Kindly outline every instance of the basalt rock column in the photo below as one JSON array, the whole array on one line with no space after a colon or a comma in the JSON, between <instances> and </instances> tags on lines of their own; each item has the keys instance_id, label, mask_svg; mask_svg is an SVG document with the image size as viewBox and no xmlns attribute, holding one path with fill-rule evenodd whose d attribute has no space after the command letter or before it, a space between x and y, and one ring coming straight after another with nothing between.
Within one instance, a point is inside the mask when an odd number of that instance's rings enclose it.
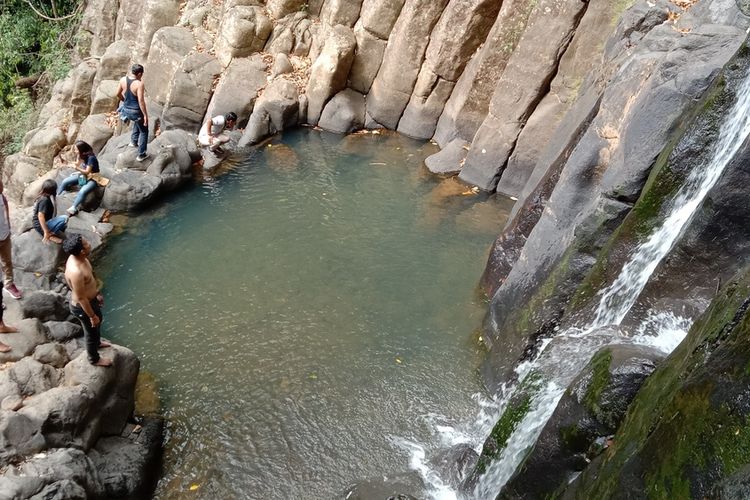
<instances>
[{"instance_id":1,"label":"basalt rock column","mask_svg":"<svg viewBox=\"0 0 750 500\"><path fill-rule=\"evenodd\" d=\"M549 84L556 72L559 61L570 41L587 5L579 0L553 1L542 0L535 8L530 17L530 22L523 34L518 46L511 57L495 89L488 114L474 138L470 152L460 175L461 179L484 190L492 191L514 147L518 136L526 121L549 88Z\"/></svg>"},{"instance_id":2,"label":"basalt rock column","mask_svg":"<svg viewBox=\"0 0 750 500\"><path fill-rule=\"evenodd\" d=\"M415 138L428 139L432 136L443 108L466 64L479 45L483 42L501 6L496 0L453 0L448 4L431 35L429 46L412 95L398 126L398 131Z\"/></svg>"},{"instance_id":3,"label":"basalt rock column","mask_svg":"<svg viewBox=\"0 0 750 500\"><path fill-rule=\"evenodd\" d=\"M367 99L367 112L377 122L390 129L396 129L402 114L407 105L416 83L431 33L448 0L415 0L405 4L397 20L385 51L383 62L375 79Z\"/></svg>"}]
</instances>

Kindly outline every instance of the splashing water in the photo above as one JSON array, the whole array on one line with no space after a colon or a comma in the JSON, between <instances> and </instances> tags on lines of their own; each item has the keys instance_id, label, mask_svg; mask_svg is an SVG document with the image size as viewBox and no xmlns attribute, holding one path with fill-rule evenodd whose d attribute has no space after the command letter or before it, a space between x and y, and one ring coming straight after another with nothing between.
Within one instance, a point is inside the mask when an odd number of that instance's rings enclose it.
<instances>
[{"instance_id":1,"label":"splashing water","mask_svg":"<svg viewBox=\"0 0 750 500\"><path fill-rule=\"evenodd\" d=\"M478 423L485 438L492 428L487 428L488 415L494 415L492 422L496 422L529 373L540 373L548 383L534 396L531 408L513 432L506 447L481 478L471 496L478 499L494 498L510 478L535 442L556 407L566 388L599 348L611 343L630 343L655 347L666 354L672 351L685 337L692 321L667 312L650 312L633 337L629 339L616 329L605 328L619 326L632 307L658 265L671 250L708 194L750 133L750 78L746 77L738 92L737 99L727 118L722 125L710 163L703 168L692 170L671 205L670 212L660 227L644 242L637 247L615 281L603 291L593 320L582 328L571 328L543 345L536 359L526 362L517 369L518 381L510 390L506 390L494 406L495 412L483 407ZM461 498L461 493L451 491L431 472L422 474L433 498L448 499ZM416 458L413 462L424 470L425 463ZM475 448L479 453L482 442L478 441Z\"/></svg>"}]
</instances>

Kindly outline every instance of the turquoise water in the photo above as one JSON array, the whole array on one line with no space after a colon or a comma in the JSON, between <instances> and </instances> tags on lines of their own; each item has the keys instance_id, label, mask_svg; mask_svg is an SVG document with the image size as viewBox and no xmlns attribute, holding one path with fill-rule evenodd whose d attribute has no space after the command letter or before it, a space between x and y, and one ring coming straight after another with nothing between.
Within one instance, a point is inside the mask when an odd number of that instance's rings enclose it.
<instances>
[{"instance_id":1,"label":"turquoise water","mask_svg":"<svg viewBox=\"0 0 750 500\"><path fill-rule=\"evenodd\" d=\"M471 332L479 328L486 307L475 291L491 243L505 222L511 202L472 194L454 181L440 181L425 171L421 161L436 148L392 134L343 136L299 129L254 152L226 174L200 181L151 214L131 220L95 263L107 296L104 335L136 352L144 369L155 376L168 424L163 474L157 489L157 498L333 498L360 480L407 471L409 454L398 445L401 438L422 442L431 439L429 421L472 419L477 409L471 395L482 391L476 369L482 355Z\"/></svg>"}]
</instances>

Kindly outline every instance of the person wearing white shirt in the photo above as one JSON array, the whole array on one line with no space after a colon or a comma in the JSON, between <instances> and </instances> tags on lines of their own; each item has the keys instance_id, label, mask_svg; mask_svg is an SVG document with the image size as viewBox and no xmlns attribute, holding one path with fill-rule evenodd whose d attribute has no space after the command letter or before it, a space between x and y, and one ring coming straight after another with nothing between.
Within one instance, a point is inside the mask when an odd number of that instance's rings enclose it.
<instances>
[{"instance_id":1,"label":"person wearing white shirt","mask_svg":"<svg viewBox=\"0 0 750 500\"><path fill-rule=\"evenodd\" d=\"M234 112L230 112L225 115L218 115L207 120L201 128L198 137L199 144L204 147L208 147L211 151L215 151L230 140L228 136L222 132L233 129L236 124L237 116Z\"/></svg>"}]
</instances>

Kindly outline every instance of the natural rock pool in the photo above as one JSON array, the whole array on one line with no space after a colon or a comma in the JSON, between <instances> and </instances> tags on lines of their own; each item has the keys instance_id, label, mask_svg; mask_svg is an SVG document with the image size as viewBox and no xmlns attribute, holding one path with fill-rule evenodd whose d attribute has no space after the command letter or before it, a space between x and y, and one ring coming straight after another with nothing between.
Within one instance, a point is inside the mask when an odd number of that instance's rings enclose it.
<instances>
[{"instance_id":1,"label":"natural rock pool","mask_svg":"<svg viewBox=\"0 0 750 500\"><path fill-rule=\"evenodd\" d=\"M94 264L106 287L105 336L137 352L143 369L156 377L167 427L164 467L156 497L170 498L192 491L198 498L332 498L359 481L408 471L410 454L398 444L402 439L429 442L436 420L472 420L477 410L471 396L483 390L476 370L482 354L474 335L487 308L476 292L489 246L503 226L512 202L473 194L453 181L441 181L425 172L421 162L436 147L392 134L341 137L311 130L297 130L256 151L223 176L208 179L174 197L156 212L129 222Z\"/></svg>"}]
</instances>

